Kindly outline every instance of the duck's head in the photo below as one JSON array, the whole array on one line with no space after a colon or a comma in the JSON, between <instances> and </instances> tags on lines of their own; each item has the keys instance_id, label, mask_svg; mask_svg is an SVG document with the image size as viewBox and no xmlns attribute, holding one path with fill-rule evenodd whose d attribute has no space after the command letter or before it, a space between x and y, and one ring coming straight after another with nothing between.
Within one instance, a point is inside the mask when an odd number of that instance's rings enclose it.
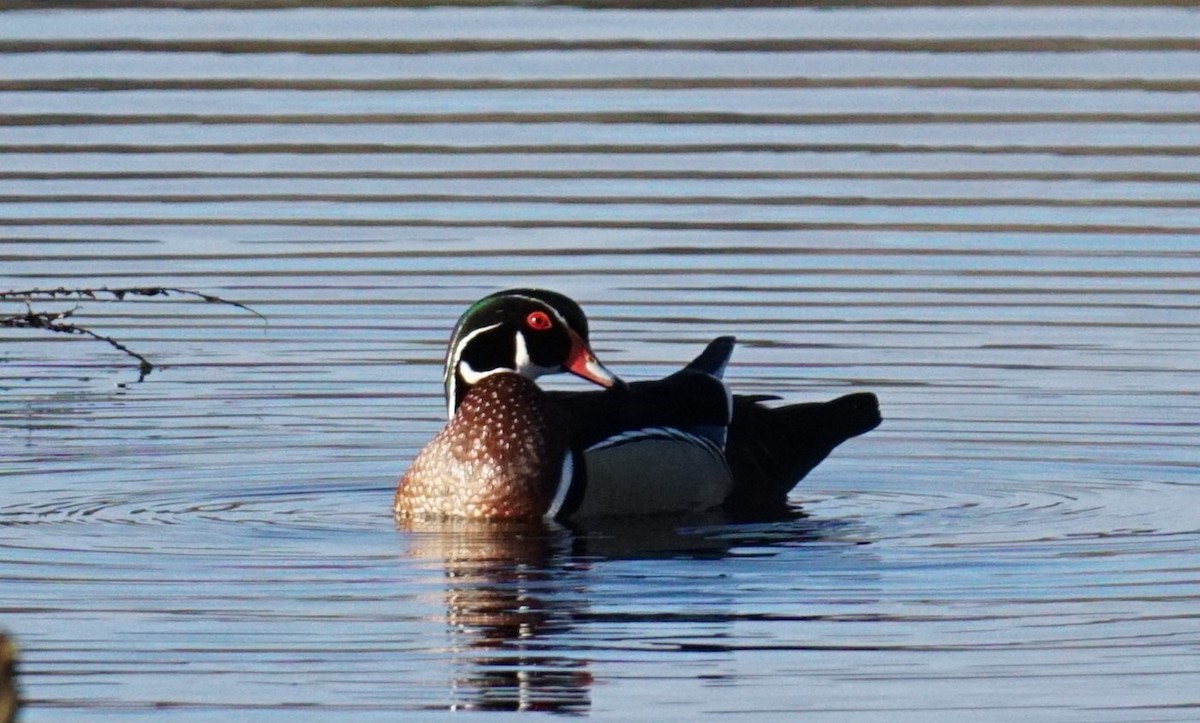
<instances>
[{"instance_id":1,"label":"duck's head","mask_svg":"<svg viewBox=\"0 0 1200 723\"><path fill-rule=\"evenodd\" d=\"M456 325L447 350L444 379L449 416L453 417L459 405L472 386L487 376L500 372L514 372L532 380L546 374L569 372L606 388L621 384L621 380L597 360L588 343L588 323L582 309L570 298L552 291L533 289L512 289L491 294L479 300L465 312Z\"/></svg>"}]
</instances>

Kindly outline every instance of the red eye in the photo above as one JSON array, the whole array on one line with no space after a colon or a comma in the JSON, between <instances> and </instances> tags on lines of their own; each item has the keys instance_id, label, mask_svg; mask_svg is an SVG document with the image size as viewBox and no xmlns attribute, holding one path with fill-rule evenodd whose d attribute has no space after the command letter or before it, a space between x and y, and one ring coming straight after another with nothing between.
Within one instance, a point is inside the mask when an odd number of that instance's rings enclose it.
<instances>
[{"instance_id":1,"label":"red eye","mask_svg":"<svg viewBox=\"0 0 1200 723\"><path fill-rule=\"evenodd\" d=\"M526 321L528 327L533 330L542 331L550 329L552 325L551 319L544 311L533 311L527 316Z\"/></svg>"}]
</instances>

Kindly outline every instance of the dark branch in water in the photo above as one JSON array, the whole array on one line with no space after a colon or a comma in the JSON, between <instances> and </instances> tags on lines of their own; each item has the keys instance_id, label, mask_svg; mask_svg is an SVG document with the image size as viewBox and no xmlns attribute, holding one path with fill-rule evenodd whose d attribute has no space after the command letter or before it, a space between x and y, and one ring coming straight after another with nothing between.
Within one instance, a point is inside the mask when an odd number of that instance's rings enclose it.
<instances>
[{"instance_id":1,"label":"dark branch in water","mask_svg":"<svg viewBox=\"0 0 1200 723\"><path fill-rule=\"evenodd\" d=\"M26 306L26 311L20 314L0 315L0 327L39 329L52 332L86 336L106 343L139 361L139 381L142 381L155 367L146 357L113 338L68 321L80 307L54 312L35 310L31 305L36 302L57 301L67 299L100 301L106 303L122 301L131 296L150 297L179 295L234 307L249 312L267 323L267 319L263 314L244 304L194 290L170 287L72 288L60 287L52 289L32 289L9 291L0 291L0 300L22 301Z\"/></svg>"},{"instance_id":2,"label":"dark branch in water","mask_svg":"<svg viewBox=\"0 0 1200 723\"><path fill-rule=\"evenodd\" d=\"M53 332L82 335L104 342L138 360L139 364L139 381L143 380L153 369L154 365L144 356L121 343L111 337L94 332L84 327L65 321L77 311L78 306L69 310L57 312L45 312L28 309L25 314L0 317L0 326L19 328L41 329Z\"/></svg>"},{"instance_id":3,"label":"dark branch in water","mask_svg":"<svg viewBox=\"0 0 1200 723\"><path fill-rule=\"evenodd\" d=\"M177 295L200 299L206 302L227 305L246 311L256 316L266 324L267 320L264 315L249 306L217 296L189 289L153 286L155 287L121 287L71 288L61 287L50 289L31 289L11 291L0 291L0 299L15 299L30 303L38 301L50 301L62 299L81 299L107 301L122 301L128 296L152 297Z\"/></svg>"}]
</instances>

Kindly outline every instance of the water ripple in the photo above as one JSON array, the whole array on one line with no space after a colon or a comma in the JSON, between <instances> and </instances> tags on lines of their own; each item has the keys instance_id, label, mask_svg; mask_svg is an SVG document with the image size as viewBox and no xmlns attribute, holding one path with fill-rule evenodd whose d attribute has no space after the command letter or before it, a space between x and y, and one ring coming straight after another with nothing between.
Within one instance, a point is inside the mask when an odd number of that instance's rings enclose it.
<instances>
[{"instance_id":1,"label":"water ripple","mask_svg":"<svg viewBox=\"0 0 1200 723\"><path fill-rule=\"evenodd\" d=\"M140 384L123 354L85 341L5 328L0 353L0 623L22 641L22 690L33 717L393 719L454 709L544 711L611 719L749 714L760 720L911 721L970 716L989 721L1194 719L1196 552L1197 301L1200 158L1197 14L1171 5L1052 8L1026 6L765 8L410 7L189 1L0 10L0 288L161 284L197 288L252 305L270 321L180 298L80 304L74 319L137 348L160 367ZM881 395L885 424L839 449L797 489L790 518L741 525L717 518L530 527L397 526L389 510L394 480L442 421L440 367L448 330L466 304L495 289L527 283L560 288L586 305L598 354L629 379L669 374L718 333L740 338L729 376L736 390L808 402L863 388Z\"/></svg>"}]
</instances>

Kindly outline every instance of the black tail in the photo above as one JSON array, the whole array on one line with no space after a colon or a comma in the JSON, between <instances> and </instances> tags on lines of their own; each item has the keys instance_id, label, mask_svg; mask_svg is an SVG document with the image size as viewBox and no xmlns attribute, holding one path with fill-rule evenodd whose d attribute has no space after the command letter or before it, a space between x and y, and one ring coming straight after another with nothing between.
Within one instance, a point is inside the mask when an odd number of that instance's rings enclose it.
<instances>
[{"instance_id":1,"label":"black tail","mask_svg":"<svg viewBox=\"0 0 1200 723\"><path fill-rule=\"evenodd\" d=\"M700 372L714 377L721 378L733 352L736 340L734 336L720 336L709 343L703 352L685 367L685 371Z\"/></svg>"},{"instance_id":2,"label":"black tail","mask_svg":"<svg viewBox=\"0 0 1200 723\"><path fill-rule=\"evenodd\" d=\"M734 478L734 490L724 505L733 514L754 516L774 514L786 507L786 496L796 484L845 440L874 429L881 421L877 397L870 393L855 393L822 403L806 403L770 408L762 404L764 397L735 397L734 412L727 445L727 456Z\"/></svg>"}]
</instances>

